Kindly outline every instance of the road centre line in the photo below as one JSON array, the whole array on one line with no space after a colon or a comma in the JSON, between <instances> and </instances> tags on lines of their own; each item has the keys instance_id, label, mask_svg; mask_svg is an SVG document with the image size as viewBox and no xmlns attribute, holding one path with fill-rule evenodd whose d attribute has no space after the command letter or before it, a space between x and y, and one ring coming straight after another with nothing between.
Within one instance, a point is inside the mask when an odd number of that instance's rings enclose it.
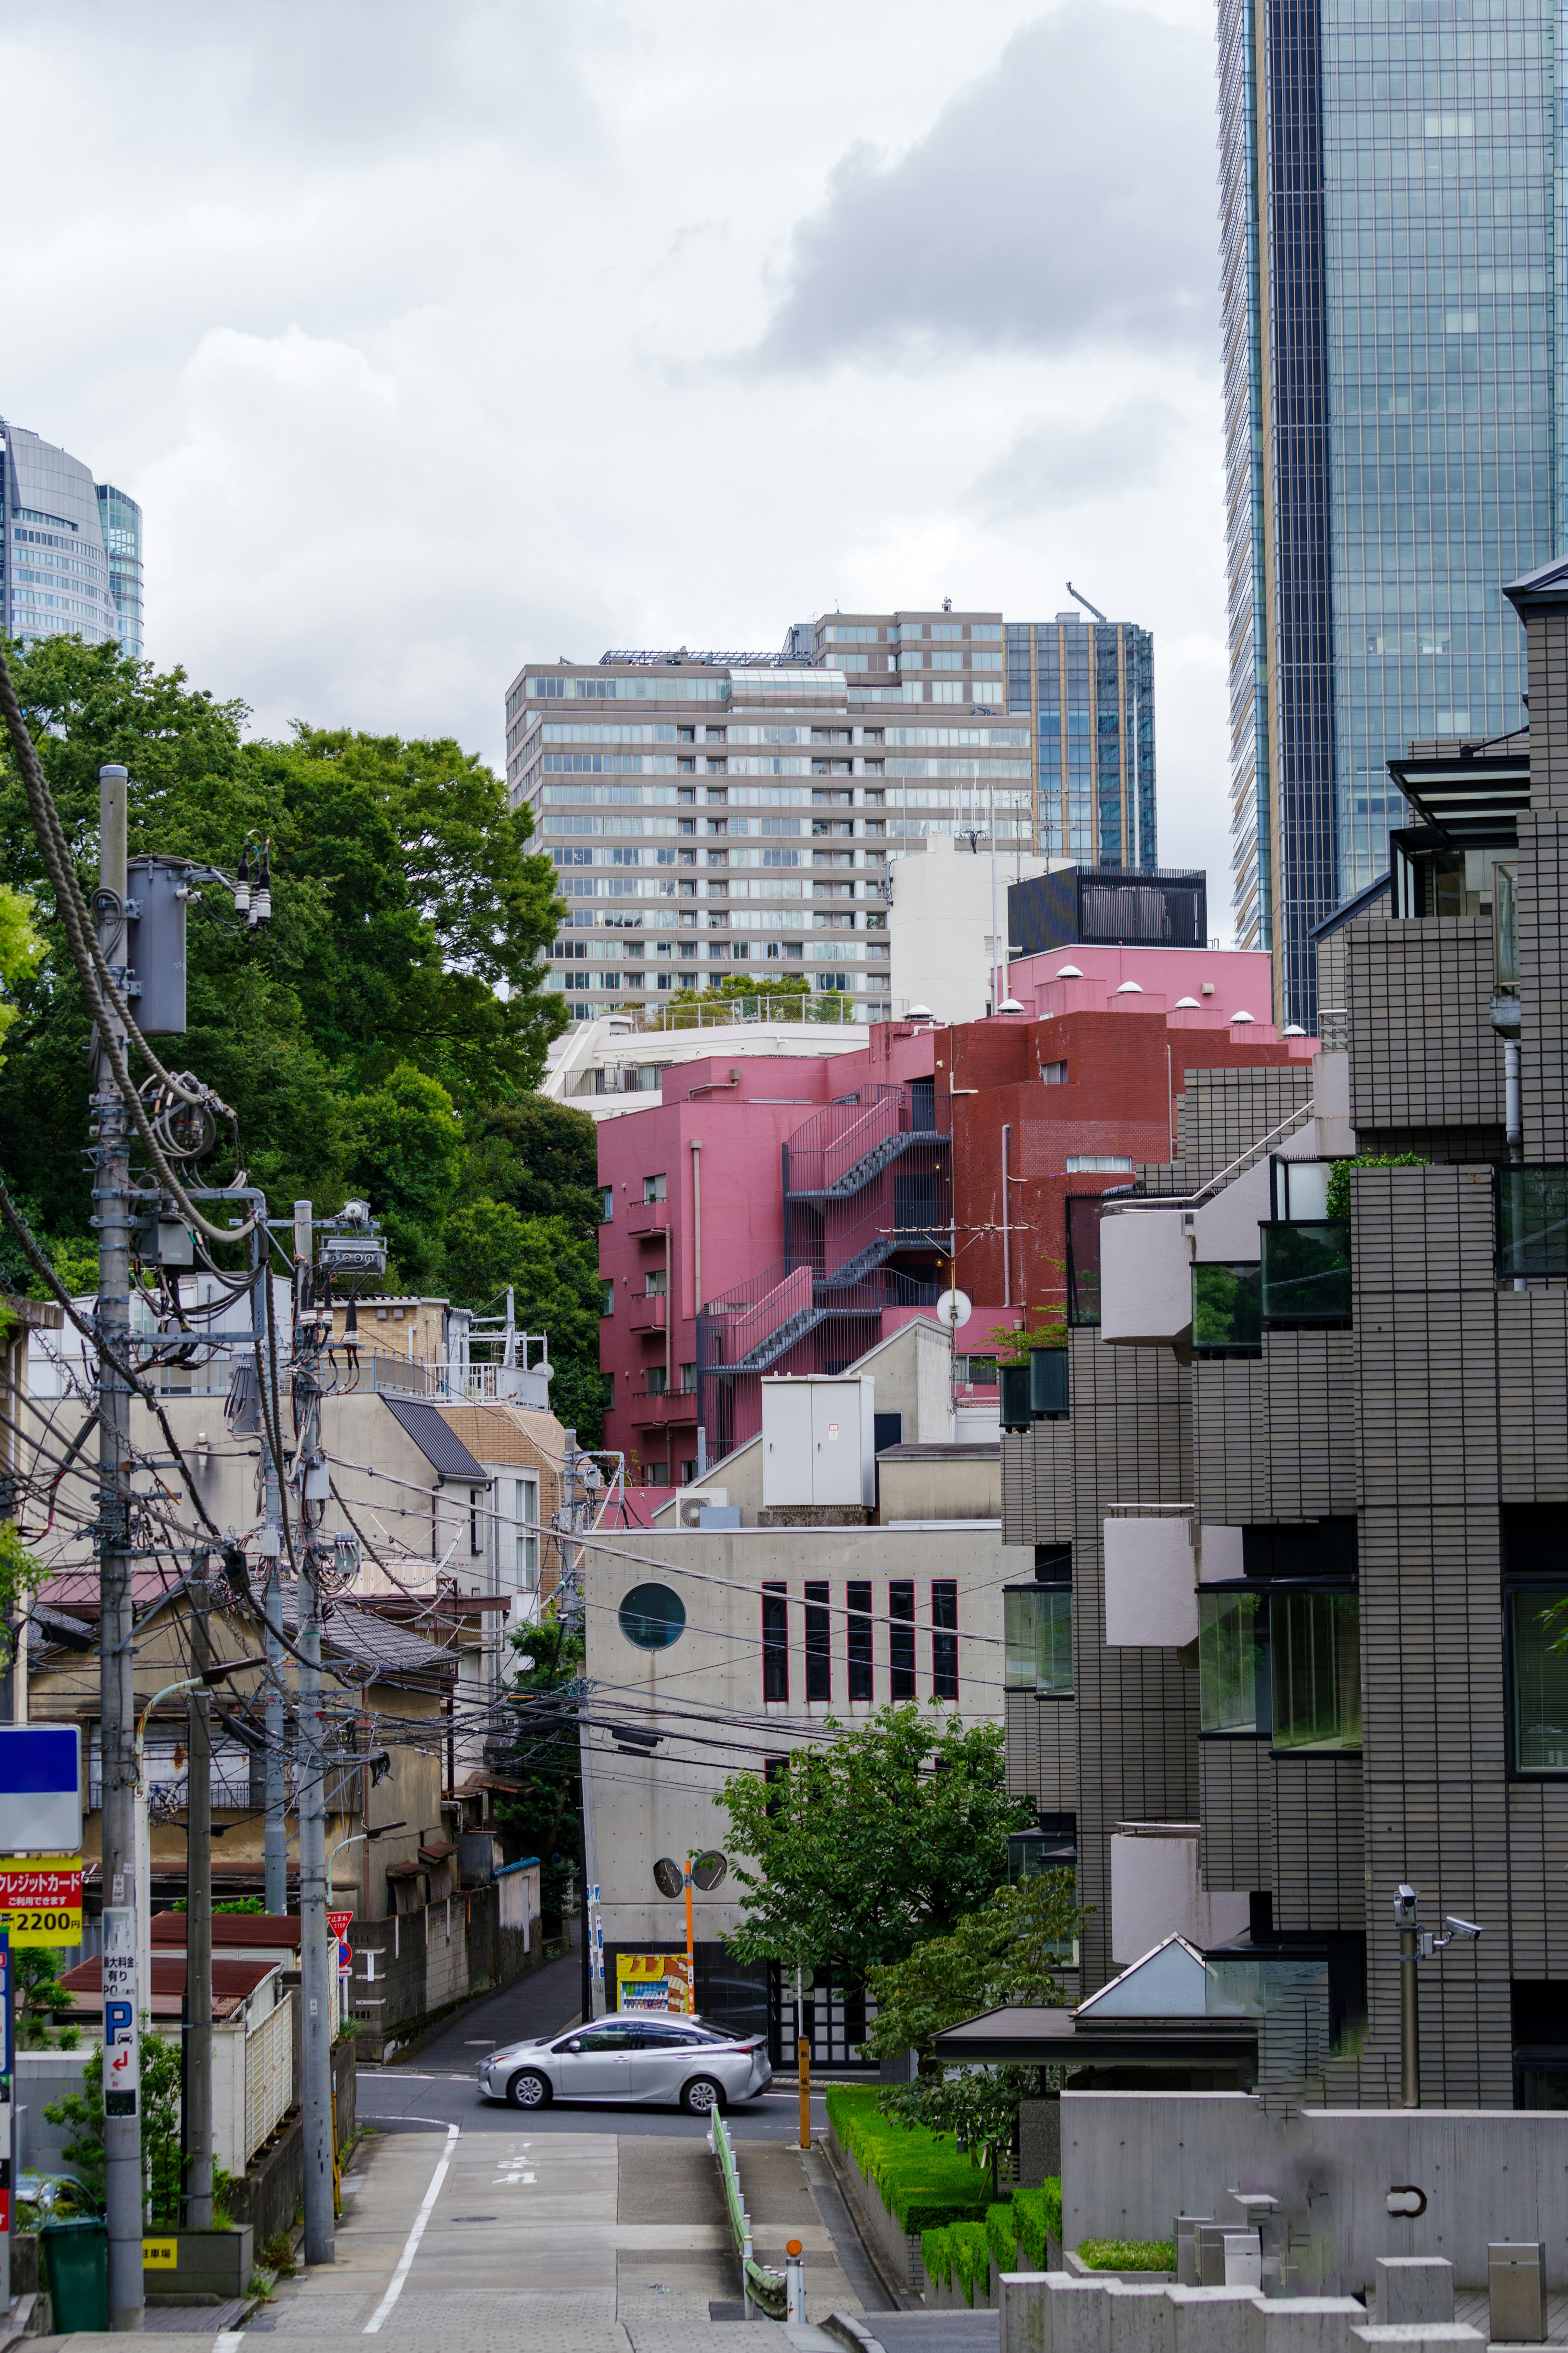
<instances>
[{"instance_id":1,"label":"road centre line","mask_svg":"<svg viewBox=\"0 0 1568 2353\"><path fill-rule=\"evenodd\" d=\"M400 2295L450 2163L460 2128L456 2123L447 2126L447 2141L422 2204L409 2233L390 2284L363 2333L377 2333Z\"/></svg>"}]
</instances>

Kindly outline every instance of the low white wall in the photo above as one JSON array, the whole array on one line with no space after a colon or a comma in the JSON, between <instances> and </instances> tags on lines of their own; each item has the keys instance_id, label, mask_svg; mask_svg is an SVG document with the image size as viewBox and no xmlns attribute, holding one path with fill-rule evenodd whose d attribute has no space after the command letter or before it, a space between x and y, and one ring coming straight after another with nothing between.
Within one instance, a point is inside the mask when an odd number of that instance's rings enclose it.
<instances>
[{"instance_id":1,"label":"low white wall","mask_svg":"<svg viewBox=\"0 0 1568 2353\"><path fill-rule=\"evenodd\" d=\"M1062 2094L1064 2246L1091 2236L1167 2238L1177 2212L1226 2217L1230 2189L1268 2191L1280 2199L1290 2227L1290 2255L1309 2289L1340 2295L1371 2287L1378 2256L1438 2256L1452 2262L1459 2287L1486 2287L1488 2242L1544 2240L1552 2287L1568 2285L1563 2250L1568 2239L1568 2111L1307 2110L1277 2123L1250 2094L1226 2093L1068 2093ZM1385 2201L1391 2188L1420 2188L1427 2203L1419 2218L1390 2217Z\"/></svg>"}]
</instances>

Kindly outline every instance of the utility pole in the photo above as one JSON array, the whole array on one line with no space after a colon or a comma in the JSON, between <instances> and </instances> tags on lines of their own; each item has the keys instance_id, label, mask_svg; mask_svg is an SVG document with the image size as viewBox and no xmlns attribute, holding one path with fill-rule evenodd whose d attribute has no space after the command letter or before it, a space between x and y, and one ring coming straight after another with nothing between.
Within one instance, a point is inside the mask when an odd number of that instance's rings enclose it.
<instances>
[{"instance_id":1,"label":"utility pole","mask_svg":"<svg viewBox=\"0 0 1568 2353\"><path fill-rule=\"evenodd\" d=\"M331 2128L331 2069L325 1830L325 1739L321 1708L320 1601L311 1528L320 1522L331 1487L320 1435L319 1328L314 1317L313 1212L309 1199L294 1203L294 1408L298 1439L293 1472L301 1535L298 1602L299 1695L298 1817L300 1829L304 2150L304 2254L309 2264L335 2261Z\"/></svg>"},{"instance_id":2,"label":"utility pole","mask_svg":"<svg viewBox=\"0 0 1568 2353\"><path fill-rule=\"evenodd\" d=\"M580 1684L579 1720L579 1758L584 1872L583 1914L585 2013L591 2020L603 2015L605 2008L593 1783L591 1736L586 1719L586 1684ZM583 1548L570 1541L579 1532L580 1458L574 1427L563 1431L563 1498L559 1517L563 1537L563 1623L585 1630L585 1594L583 1585Z\"/></svg>"},{"instance_id":3,"label":"utility pole","mask_svg":"<svg viewBox=\"0 0 1568 2353\"><path fill-rule=\"evenodd\" d=\"M105 1978L105 2201L108 2234L108 2306L111 2329L140 2332L143 2324L142 2158L138 2057L141 2008L147 1990L138 1985L136 1921L139 1896L135 1865L132 1568L130 1516L131 1425L129 1388L109 1358L127 1363L130 1351L130 1117L100 1037L93 1097L94 1222L99 1235L99 1493L101 1811L106 1957L114 1954L117 1999L113 2021ZM100 872L93 915L105 962L123 978L127 963L128 770L116 764L100 769ZM110 2058L121 2053L111 2087Z\"/></svg>"},{"instance_id":4,"label":"utility pole","mask_svg":"<svg viewBox=\"0 0 1568 2353\"><path fill-rule=\"evenodd\" d=\"M187 1929L182 2115L185 2227L193 2231L210 2230L213 2222L213 2042L210 1696L205 1687L187 1695L188 1791L187 1796ZM194 1583L189 1589L192 1670L198 1676L212 1663L205 1592Z\"/></svg>"}]
</instances>

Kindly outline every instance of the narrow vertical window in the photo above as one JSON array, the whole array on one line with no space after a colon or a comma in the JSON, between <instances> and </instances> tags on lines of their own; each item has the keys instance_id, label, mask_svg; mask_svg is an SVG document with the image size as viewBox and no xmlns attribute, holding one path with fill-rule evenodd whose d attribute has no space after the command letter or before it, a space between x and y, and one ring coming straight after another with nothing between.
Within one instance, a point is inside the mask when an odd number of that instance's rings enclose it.
<instances>
[{"instance_id":1,"label":"narrow vertical window","mask_svg":"<svg viewBox=\"0 0 1568 2353\"><path fill-rule=\"evenodd\" d=\"M870 1701L873 1696L873 1640L871 1609L871 1586L869 1581L851 1581L847 1588L847 1619L848 1698L852 1701Z\"/></svg>"},{"instance_id":2,"label":"narrow vertical window","mask_svg":"<svg viewBox=\"0 0 1568 2353\"><path fill-rule=\"evenodd\" d=\"M770 1582L763 1587L763 1701L788 1701L789 1692L786 1585Z\"/></svg>"},{"instance_id":3,"label":"narrow vertical window","mask_svg":"<svg viewBox=\"0 0 1568 2353\"><path fill-rule=\"evenodd\" d=\"M889 1641L890 1695L893 1701L910 1700L916 1696L914 1582L896 1581L889 1585Z\"/></svg>"},{"instance_id":4,"label":"narrow vertical window","mask_svg":"<svg viewBox=\"0 0 1568 2353\"><path fill-rule=\"evenodd\" d=\"M831 1620L828 1608L829 1589L828 1583L809 1581L805 1586L805 1630L806 1702L831 1700Z\"/></svg>"},{"instance_id":5,"label":"narrow vertical window","mask_svg":"<svg viewBox=\"0 0 1568 2353\"><path fill-rule=\"evenodd\" d=\"M779 1811L784 1792L782 1786L787 1778L789 1760L787 1756L771 1756L764 1758L764 1781L767 1793L764 1802L764 1810L769 1819L775 1818Z\"/></svg>"},{"instance_id":6,"label":"narrow vertical window","mask_svg":"<svg viewBox=\"0 0 1568 2353\"><path fill-rule=\"evenodd\" d=\"M932 1694L938 1700L957 1700L959 1690L957 1585L955 1579L933 1580L931 1590L932 1656Z\"/></svg>"}]
</instances>

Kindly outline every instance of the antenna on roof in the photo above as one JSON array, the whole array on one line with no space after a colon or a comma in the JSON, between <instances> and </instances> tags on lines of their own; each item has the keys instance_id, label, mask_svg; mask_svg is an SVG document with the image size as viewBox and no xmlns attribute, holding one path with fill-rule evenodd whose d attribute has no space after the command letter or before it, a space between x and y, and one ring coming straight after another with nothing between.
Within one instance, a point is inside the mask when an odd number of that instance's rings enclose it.
<instances>
[{"instance_id":1,"label":"antenna on roof","mask_svg":"<svg viewBox=\"0 0 1568 2353\"><path fill-rule=\"evenodd\" d=\"M1086 607L1102 625L1110 626L1107 617L1084 596L1077 590L1069 580L1066 584L1068 592L1076 600Z\"/></svg>"}]
</instances>

